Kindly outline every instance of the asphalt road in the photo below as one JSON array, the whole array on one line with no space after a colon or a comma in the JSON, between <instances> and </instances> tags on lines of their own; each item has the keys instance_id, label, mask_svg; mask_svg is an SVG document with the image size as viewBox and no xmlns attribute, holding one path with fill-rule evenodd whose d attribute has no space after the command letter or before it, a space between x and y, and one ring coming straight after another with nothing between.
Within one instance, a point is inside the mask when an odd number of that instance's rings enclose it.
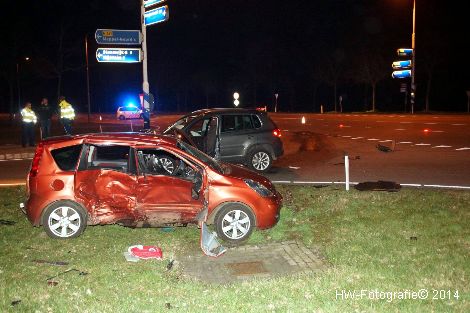
<instances>
[{"instance_id":1,"label":"asphalt road","mask_svg":"<svg viewBox=\"0 0 470 313\"><path fill-rule=\"evenodd\" d=\"M274 167L267 175L271 180L281 182L298 182L337 183L344 182L344 155L347 154L350 162L350 181L355 182L386 180L403 184L422 185L470 186L470 115L408 115L386 114L285 114L279 113L270 115L282 131L286 155L275 162ZM98 115L93 115L89 125L86 116L81 116L75 125L75 132L122 131L136 130L142 127L142 121L117 121L113 115L103 115L101 122ZM15 183L24 181L30 162L31 161L0 161L0 183ZM1 125L0 148L5 145L18 142L19 134L18 127L12 126L0 117ZM164 129L167 125L176 119L179 115L166 115L152 118L152 124ZM377 149L377 145L392 147L392 142L396 142L394 151L386 153ZM54 135L61 132L59 125L55 122ZM305 119L305 124L301 123L303 115Z\"/></svg>"}]
</instances>

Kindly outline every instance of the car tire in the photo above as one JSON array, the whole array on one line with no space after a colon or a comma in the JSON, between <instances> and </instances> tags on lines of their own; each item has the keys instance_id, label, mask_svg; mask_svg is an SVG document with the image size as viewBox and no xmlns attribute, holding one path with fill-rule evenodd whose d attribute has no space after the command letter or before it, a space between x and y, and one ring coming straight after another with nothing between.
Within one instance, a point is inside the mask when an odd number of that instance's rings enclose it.
<instances>
[{"instance_id":1,"label":"car tire","mask_svg":"<svg viewBox=\"0 0 470 313\"><path fill-rule=\"evenodd\" d=\"M74 202L66 200L58 201L52 204L45 210L42 221L42 224L45 231L50 237L58 239L64 239L77 237L82 234L87 224L85 211L81 206Z\"/></svg>"},{"instance_id":2,"label":"car tire","mask_svg":"<svg viewBox=\"0 0 470 313\"><path fill-rule=\"evenodd\" d=\"M272 164L272 158L270 153L265 149L253 149L248 155L247 164L251 169L257 172L264 173L268 171L271 168Z\"/></svg>"},{"instance_id":3,"label":"car tire","mask_svg":"<svg viewBox=\"0 0 470 313\"><path fill-rule=\"evenodd\" d=\"M217 213L214 220L216 232L219 238L231 245L237 245L243 242L249 238L255 226L255 218L252 210L240 203L230 203L221 208Z\"/></svg>"},{"instance_id":4,"label":"car tire","mask_svg":"<svg viewBox=\"0 0 470 313\"><path fill-rule=\"evenodd\" d=\"M119 120L125 120L125 116L121 115L119 116Z\"/></svg>"}]
</instances>

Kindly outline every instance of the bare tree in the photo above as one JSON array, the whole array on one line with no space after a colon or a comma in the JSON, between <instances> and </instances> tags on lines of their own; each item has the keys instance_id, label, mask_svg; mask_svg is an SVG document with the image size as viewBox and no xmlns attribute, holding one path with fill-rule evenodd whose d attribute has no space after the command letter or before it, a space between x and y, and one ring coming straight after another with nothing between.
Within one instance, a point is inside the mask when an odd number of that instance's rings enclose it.
<instances>
[{"instance_id":1,"label":"bare tree","mask_svg":"<svg viewBox=\"0 0 470 313\"><path fill-rule=\"evenodd\" d=\"M358 54L351 73L349 76L354 82L366 84L370 86L372 91L372 111L376 111L376 94L377 84L384 79L390 74L389 65L383 56L379 51L374 51L371 49L364 49L362 53Z\"/></svg>"}]
</instances>

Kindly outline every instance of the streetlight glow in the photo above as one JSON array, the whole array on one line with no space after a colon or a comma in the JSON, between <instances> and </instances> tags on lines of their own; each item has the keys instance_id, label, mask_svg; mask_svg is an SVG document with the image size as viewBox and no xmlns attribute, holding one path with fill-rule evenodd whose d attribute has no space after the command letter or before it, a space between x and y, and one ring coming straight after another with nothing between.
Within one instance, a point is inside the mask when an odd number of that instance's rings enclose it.
<instances>
[{"instance_id":1,"label":"streetlight glow","mask_svg":"<svg viewBox=\"0 0 470 313\"><path fill-rule=\"evenodd\" d=\"M239 94L240 93L236 92L233 94L233 98L236 100L240 99L239 98Z\"/></svg>"}]
</instances>

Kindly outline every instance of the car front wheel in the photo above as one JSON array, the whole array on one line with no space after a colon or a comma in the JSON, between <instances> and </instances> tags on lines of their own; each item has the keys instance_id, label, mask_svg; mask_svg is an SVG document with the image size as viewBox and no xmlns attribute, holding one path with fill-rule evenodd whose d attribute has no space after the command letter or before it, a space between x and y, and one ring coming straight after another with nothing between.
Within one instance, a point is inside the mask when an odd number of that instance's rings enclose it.
<instances>
[{"instance_id":1,"label":"car front wheel","mask_svg":"<svg viewBox=\"0 0 470 313\"><path fill-rule=\"evenodd\" d=\"M62 239L78 237L84 230L86 226L86 215L84 210L76 203L69 201L58 201L47 208L43 217L43 226L46 232L50 237L55 238Z\"/></svg>"},{"instance_id":2,"label":"car front wheel","mask_svg":"<svg viewBox=\"0 0 470 313\"><path fill-rule=\"evenodd\" d=\"M217 235L225 241L231 244L238 244L248 239L252 232L255 226L255 219L251 210L247 207L238 203L233 203L225 206L218 212L215 218L215 226Z\"/></svg>"},{"instance_id":3,"label":"car front wheel","mask_svg":"<svg viewBox=\"0 0 470 313\"><path fill-rule=\"evenodd\" d=\"M252 169L258 172L266 172L271 168L272 162L272 158L269 152L263 149L258 149L260 150L255 150L249 154L248 161L248 166Z\"/></svg>"}]
</instances>

